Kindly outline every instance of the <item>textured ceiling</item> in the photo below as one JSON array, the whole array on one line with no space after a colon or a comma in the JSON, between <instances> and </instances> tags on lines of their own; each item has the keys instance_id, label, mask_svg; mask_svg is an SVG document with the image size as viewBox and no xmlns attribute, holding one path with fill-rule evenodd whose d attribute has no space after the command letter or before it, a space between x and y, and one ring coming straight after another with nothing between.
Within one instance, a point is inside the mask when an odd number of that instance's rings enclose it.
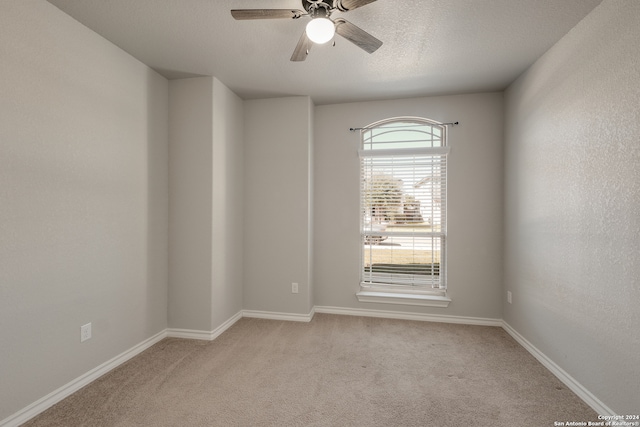
<instances>
[{"instance_id":1,"label":"textured ceiling","mask_svg":"<svg viewBox=\"0 0 640 427\"><path fill-rule=\"evenodd\" d=\"M313 46L305 62L288 61L309 18L268 20L236 21L229 14L230 9L261 8L302 8L300 0L49 0L48 1L168 78L177 78L201 75L213 75L244 99L294 95L310 95L316 104L502 90L592 10L602 0L381 0L345 13L335 12L331 18L343 17L383 41L383 46L371 55L336 35L336 45Z\"/></svg>"}]
</instances>

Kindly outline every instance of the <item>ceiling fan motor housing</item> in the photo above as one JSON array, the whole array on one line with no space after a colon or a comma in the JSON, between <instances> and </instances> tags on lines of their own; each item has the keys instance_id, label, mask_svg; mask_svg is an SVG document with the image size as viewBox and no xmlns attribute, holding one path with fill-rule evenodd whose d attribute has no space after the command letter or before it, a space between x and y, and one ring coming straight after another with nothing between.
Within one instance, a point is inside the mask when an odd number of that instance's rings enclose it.
<instances>
[{"instance_id":1,"label":"ceiling fan motor housing","mask_svg":"<svg viewBox=\"0 0 640 427\"><path fill-rule=\"evenodd\" d=\"M312 18L319 17L328 17L333 9L335 9L334 5L332 0L302 0L302 4L305 10L310 14Z\"/></svg>"}]
</instances>

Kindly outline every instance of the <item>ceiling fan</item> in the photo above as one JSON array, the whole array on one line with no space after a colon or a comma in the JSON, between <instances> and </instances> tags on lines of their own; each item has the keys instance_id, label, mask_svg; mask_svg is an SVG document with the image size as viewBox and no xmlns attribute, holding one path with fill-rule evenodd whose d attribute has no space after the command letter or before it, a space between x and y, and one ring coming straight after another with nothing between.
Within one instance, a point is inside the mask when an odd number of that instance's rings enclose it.
<instances>
[{"instance_id":1,"label":"ceiling fan","mask_svg":"<svg viewBox=\"0 0 640 427\"><path fill-rule=\"evenodd\" d=\"M270 19L298 19L304 16L311 18L291 57L290 61L304 61L306 58L313 43L322 44L332 40L335 32L367 52L372 53L378 49L383 43L370 34L342 18L333 19L329 18L334 11L346 12L372 3L377 0L301 0L304 10L292 9L237 9L231 10L231 15L237 20Z\"/></svg>"}]
</instances>

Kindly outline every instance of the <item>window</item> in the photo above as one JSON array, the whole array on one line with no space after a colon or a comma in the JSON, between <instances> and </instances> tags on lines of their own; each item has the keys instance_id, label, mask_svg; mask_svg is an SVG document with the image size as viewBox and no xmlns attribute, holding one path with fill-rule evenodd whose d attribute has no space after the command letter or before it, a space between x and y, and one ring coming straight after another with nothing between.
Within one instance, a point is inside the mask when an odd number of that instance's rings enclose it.
<instances>
[{"instance_id":1,"label":"window","mask_svg":"<svg viewBox=\"0 0 640 427\"><path fill-rule=\"evenodd\" d=\"M375 123L362 130L360 155L361 171L360 186L361 226L361 288L357 295L360 301L399 303L422 305L447 306L450 301L446 296L446 198L447 156L446 125L425 119L412 117L390 119Z\"/></svg>"}]
</instances>

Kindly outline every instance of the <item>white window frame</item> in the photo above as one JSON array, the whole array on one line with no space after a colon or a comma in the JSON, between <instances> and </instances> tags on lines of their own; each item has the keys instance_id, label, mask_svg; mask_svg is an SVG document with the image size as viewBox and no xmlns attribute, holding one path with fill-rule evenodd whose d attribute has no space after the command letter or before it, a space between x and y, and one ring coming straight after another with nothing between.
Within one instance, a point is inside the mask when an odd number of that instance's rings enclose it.
<instances>
[{"instance_id":1,"label":"white window frame","mask_svg":"<svg viewBox=\"0 0 640 427\"><path fill-rule=\"evenodd\" d=\"M360 249L360 288L356 295L360 302L385 303L426 306L447 307L451 301L446 292L446 243L447 239L446 212L446 193L447 157L449 150L447 138L447 126L440 122L418 117L395 117L373 123L362 129L360 133L360 206L361 210L360 231L361 240ZM412 158L420 160L426 158L435 158L444 163L440 175L442 183L440 230L424 232L391 232L377 230L375 234L385 239L399 237L439 239L439 273L437 279L434 275L411 279L403 283L402 274L390 274L372 273L373 269L369 267L368 272L365 263L365 247L372 236L371 218L367 224L367 215L365 205L365 169L374 161L386 161L393 162L401 159L405 162ZM424 141L420 140L407 143L408 147L392 148L393 144L379 143L377 147L368 138L372 131L395 123L402 124L414 124L436 128L440 134L437 146L433 146L433 139ZM396 277L385 281L385 277Z\"/></svg>"}]
</instances>

